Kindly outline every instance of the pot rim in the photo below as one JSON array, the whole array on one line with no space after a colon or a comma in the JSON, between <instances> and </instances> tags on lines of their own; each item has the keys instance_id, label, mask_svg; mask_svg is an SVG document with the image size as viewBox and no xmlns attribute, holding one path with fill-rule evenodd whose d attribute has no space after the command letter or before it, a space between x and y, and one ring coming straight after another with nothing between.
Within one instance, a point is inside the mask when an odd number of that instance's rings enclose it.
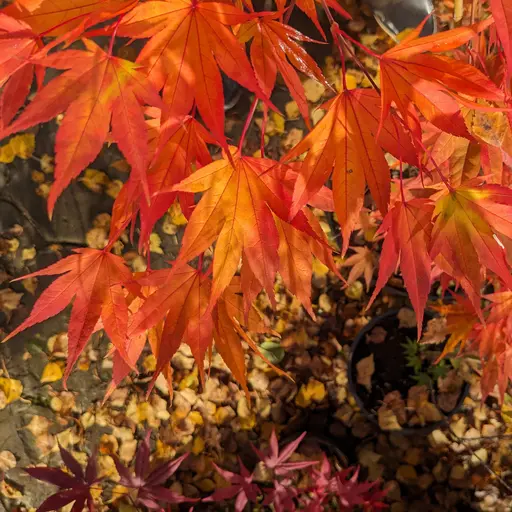
<instances>
[{"instance_id":1,"label":"pot rim","mask_svg":"<svg viewBox=\"0 0 512 512\"><path fill-rule=\"evenodd\" d=\"M424 426L410 426L399 429L382 429L379 424L376 415L368 410L357 391L357 385L354 381L353 375L354 357L358 346L367 334L376 327L380 325L382 321L390 317L396 317L401 309L391 309L382 314L375 317L360 330L350 346L351 350L347 367L348 379L348 389L354 398L360 410L368 420L379 428L382 432L389 433L398 433L404 435L411 435L415 434L426 435L430 433L448 422L449 418L461 410L464 401L469 392L469 384L465 381L458 399L454 409L447 413L441 412L444 417L442 420L428 424ZM425 310L425 318L430 319L436 316L431 310Z\"/></svg>"}]
</instances>

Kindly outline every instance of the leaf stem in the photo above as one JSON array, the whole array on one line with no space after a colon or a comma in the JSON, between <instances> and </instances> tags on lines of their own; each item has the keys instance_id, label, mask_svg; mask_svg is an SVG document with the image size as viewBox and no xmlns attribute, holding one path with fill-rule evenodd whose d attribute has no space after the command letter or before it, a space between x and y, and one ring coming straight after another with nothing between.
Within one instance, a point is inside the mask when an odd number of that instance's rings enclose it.
<instances>
[{"instance_id":1,"label":"leaf stem","mask_svg":"<svg viewBox=\"0 0 512 512\"><path fill-rule=\"evenodd\" d=\"M431 151L427 150L425 146L422 141L417 138L415 138L416 141L427 156L427 157L433 164L439 176L443 182L450 192L454 192L454 188L452 186L449 181L443 173L434 159L431 154Z\"/></svg>"},{"instance_id":2,"label":"leaf stem","mask_svg":"<svg viewBox=\"0 0 512 512\"><path fill-rule=\"evenodd\" d=\"M338 24L336 22L336 29L341 36L346 39L350 41L370 56L380 60L381 56L378 54L374 52L366 46L359 42L355 39L350 36L340 28Z\"/></svg>"},{"instance_id":3,"label":"leaf stem","mask_svg":"<svg viewBox=\"0 0 512 512\"><path fill-rule=\"evenodd\" d=\"M108 52L108 56L111 57L113 52L113 48L116 35L119 26L124 16L120 16L116 23L114 27L109 46Z\"/></svg>"},{"instance_id":4,"label":"leaf stem","mask_svg":"<svg viewBox=\"0 0 512 512\"><path fill-rule=\"evenodd\" d=\"M257 107L258 100L259 99L255 97L252 104L245 123L240 139L238 149L241 154L242 150L242 149L245 138L250 125Z\"/></svg>"},{"instance_id":5,"label":"leaf stem","mask_svg":"<svg viewBox=\"0 0 512 512\"><path fill-rule=\"evenodd\" d=\"M345 65L343 49L341 47L341 43L350 55L353 60L367 78L376 91L380 94L380 89L369 72L362 63L348 43L345 38L350 40L362 48L363 50L376 58L381 58L365 46L357 42L340 29L339 25L334 19L326 0L321 0L323 8L331 25L331 33L335 41L339 51L342 64L343 82L344 90L346 90Z\"/></svg>"},{"instance_id":6,"label":"leaf stem","mask_svg":"<svg viewBox=\"0 0 512 512\"><path fill-rule=\"evenodd\" d=\"M337 32L337 35L343 43L346 49L349 53L353 60L359 68L364 74L372 86L380 95L381 93L380 87L378 86L369 72L357 56L353 50L340 32Z\"/></svg>"}]
</instances>

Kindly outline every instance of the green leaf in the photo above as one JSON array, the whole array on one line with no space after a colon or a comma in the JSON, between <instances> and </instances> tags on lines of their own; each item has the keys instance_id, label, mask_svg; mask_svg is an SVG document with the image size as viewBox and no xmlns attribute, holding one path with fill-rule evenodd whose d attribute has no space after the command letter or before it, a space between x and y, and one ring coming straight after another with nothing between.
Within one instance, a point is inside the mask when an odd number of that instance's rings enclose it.
<instances>
[{"instance_id":1,"label":"green leaf","mask_svg":"<svg viewBox=\"0 0 512 512\"><path fill-rule=\"evenodd\" d=\"M280 343L272 341L265 341L259 345L260 350L265 357L273 364L279 364L284 358L285 354L285 350L281 347Z\"/></svg>"}]
</instances>

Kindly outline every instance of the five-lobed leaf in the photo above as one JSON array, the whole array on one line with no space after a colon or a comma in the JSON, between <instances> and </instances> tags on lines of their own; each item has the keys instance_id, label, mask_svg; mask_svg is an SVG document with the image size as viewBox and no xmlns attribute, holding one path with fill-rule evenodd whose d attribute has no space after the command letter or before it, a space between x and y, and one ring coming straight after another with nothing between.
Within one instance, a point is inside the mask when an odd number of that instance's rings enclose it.
<instances>
[{"instance_id":1,"label":"five-lobed leaf","mask_svg":"<svg viewBox=\"0 0 512 512\"><path fill-rule=\"evenodd\" d=\"M350 235L362 209L366 183L378 207L383 214L387 212L390 195L390 174L389 167L385 158L383 148L413 165L418 160L408 135L394 118L386 119L377 141L380 113L380 100L377 92L369 89L344 90L331 102L327 114L303 140L296 145L285 158L290 159L295 158L308 151L299 173L293 194L292 217L313 197L317 194L332 173L334 204L338 220L342 228L343 240L343 254L348 249Z\"/></svg>"},{"instance_id":2,"label":"five-lobed leaf","mask_svg":"<svg viewBox=\"0 0 512 512\"><path fill-rule=\"evenodd\" d=\"M480 311L480 291L483 269L489 269L502 279L507 287L512 288L512 277L503 246L499 241L500 236L512 237L512 191L508 188L498 185L480 185L481 180L477 179L453 190L443 192L436 202L434 213L434 223L430 253L431 257L441 269L458 280L461 284L477 311Z\"/></svg>"},{"instance_id":3,"label":"five-lobed leaf","mask_svg":"<svg viewBox=\"0 0 512 512\"><path fill-rule=\"evenodd\" d=\"M111 125L113 136L132 167L132 172L140 178L145 194L149 195L146 172L148 163L148 140L142 102L159 106L161 99L136 64L110 55L90 40L84 40L87 51L69 50L53 53L36 61L41 65L66 71L50 81L36 96L23 112L2 134L4 136L50 120L66 110L66 114L57 132L55 178L48 200L48 211L52 213L57 199L62 192L98 154L107 138Z\"/></svg>"},{"instance_id":4,"label":"five-lobed leaf","mask_svg":"<svg viewBox=\"0 0 512 512\"><path fill-rule=\"evenodd\" d=\"M423 24L410 33L402 42L379 57L381 82L381 125L389 114L391 105L395 105L401 114L404 121L417 138L421 137L419 119L414 109L418 110L426 119L443 131L467 138L468 132L463 119L459 102L465 102L463 95L495 101L504 101L504 95L491 80L475 67L453 58L425 52L443 52L454 49L464 44L490 25L494 20L490 19L468 27L464 27L421 38L419 37Z\"/></svg>"},{"instance_id":5,"label":"five-lobed leaf","mask_svg":"<svg viewBox=\"0 0 512 512\"><path fill-rule=\"evenodd\" d=\"M279 181L277 173L280 165L272 160L243 157L232 147L231 154L202 168L173 188L177 192L204 192L191 216L184 235L177 263L190 261L201 254L216 241L213 263L213 281L210 301L212 308L237 271L243 253L246 262L257 279L263 286L272 299L273 293L274 277L279 265L278 254L279 235L273 217L273 212L283 219L288 217L289 202L284 184Z\"/></svg>"},{"instance_id":6,"label":"five-lobed leaf","mask_svg":"<svg viewBox=\"0 0 512 512\"><path fill-rule=\"evenodd\" d=\"M158 90L162 89L168 117L179 117L189 114L195 102L204 122L223 146L227 147L224 131L223 87L219 67L231 78L267 101L267 97L260 89L244 49L231 31L230 26L248 21L252 16L227 3L196 0L145 1L123 17L118 31L119 35L134 38L150 38L136 60L147 69L149 79Z\"/></svg>"},{"instance_id":7,"label":"five-lobed leaf","mask_svg":"<svg viewBox=\"0 0 512 512\"><path fill-rule=\"evenodd\" d=\"M75 249L73 254L46 268L28 275L23 278L63 274L49 285L37 300L28 318L5 338L4 342L26 329L58 314L73 302L68 329L68 355L65 379L67 378L100 320L110 339L124 359L130 364L129 358L126 352L126 334L128 319L128 309L122 285L129 282L132 276L123 259L108 252L92 249Z\"/></svg>"}]
</instances>

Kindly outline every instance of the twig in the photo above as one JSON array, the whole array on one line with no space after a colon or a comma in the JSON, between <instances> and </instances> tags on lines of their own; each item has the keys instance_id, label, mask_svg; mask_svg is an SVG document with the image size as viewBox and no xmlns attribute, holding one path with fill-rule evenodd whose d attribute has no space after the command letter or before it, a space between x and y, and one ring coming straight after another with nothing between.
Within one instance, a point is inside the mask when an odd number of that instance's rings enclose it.
<instances>
[{"instance_id":1,"label":"twig","mask_svg":"<svg viewBox=\"0 0 512 512\"><path fill-rule=\"evenodd\" d=\"M493 475L503 486L512 496L512 487L499 475L479 456L473 449L470 444L466 444L466 440L461 438L454 432L448 423L448 428L451 434L456 438L458 442L464 445L482 464L489 474Z\"/></svg>"}]
</instances>

